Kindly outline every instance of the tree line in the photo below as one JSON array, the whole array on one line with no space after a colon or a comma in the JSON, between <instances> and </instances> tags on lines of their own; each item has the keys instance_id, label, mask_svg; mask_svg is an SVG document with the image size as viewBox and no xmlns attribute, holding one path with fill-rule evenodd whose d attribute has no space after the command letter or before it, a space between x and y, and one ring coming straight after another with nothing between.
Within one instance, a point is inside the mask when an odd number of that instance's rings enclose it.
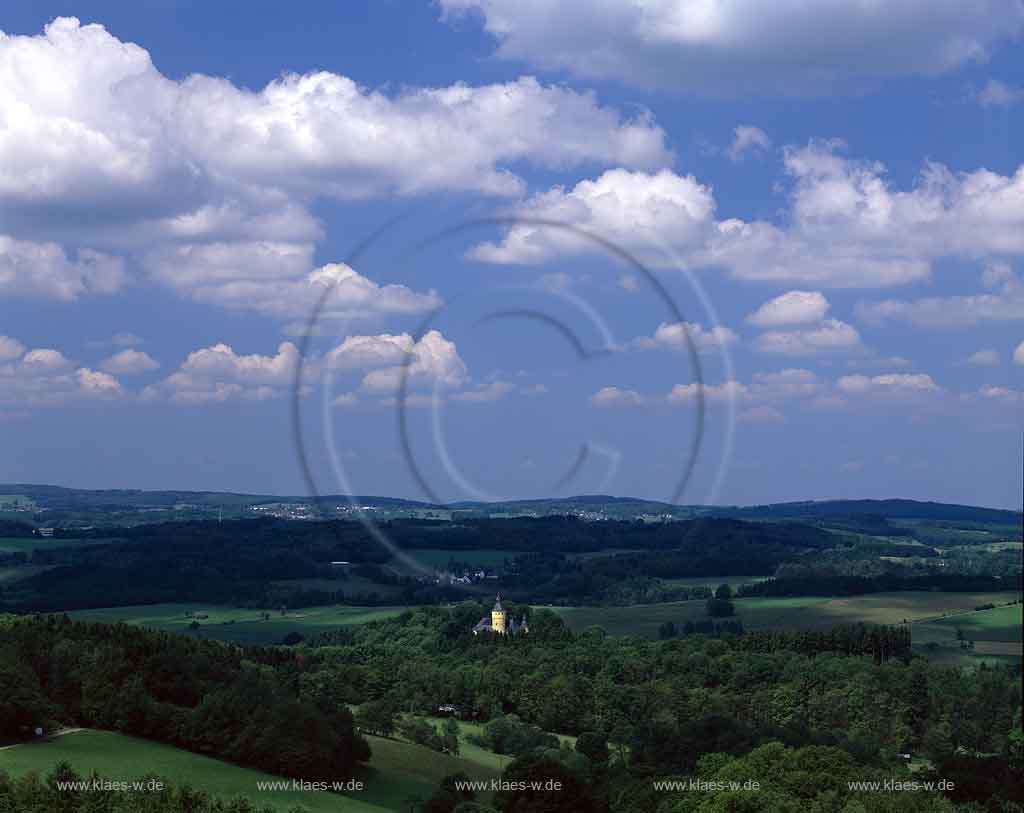
<instances>
[{"instance_id":1,"label":"tree line","mask_svg":"<svg viewBox=\"0 0 1024 813\"><path fill-rule=\"evenodd\" d=\"M716 810L828 810L954 811L953 804L977 803L998 810L1018 801L1024 746L1020 734L1020 669L982 665L972 672L943 667L906 653L902 630L855 626L828 632L675 637L660 642L607 636L599 627L573 634L553 612L510 605L510 612L530 614L529 636L472 636L470 629L487 607L470 602L453 608L422 607L385 621L343 628L296 647L240 647L117 625L74 623L61 616L7 619L0 626L0 736L26 736L33 725L75 724L124 731L288 776L338 778L370 756L361 731L403 736L428 747L453 752L459 746L454 721L429 722L440 705L453 706L483 723L474 743L514 757L503 777L512 783L537 778L562 782L563 791L553 796L511 784L493 800L502 813L541 811L691 811L701 798ZM930 759L938 776L957 775L960 795L900 794L897 808L881 797L855 793L838 780L912 775L898 765L904 752ZM765 795L744 801L726 790L707 796L652 789L652 781L670 777L728 778L732 775L771 780ZM421 808L436 813L485 809L448 782ZM575 746L556 741L551 732L576 736Z\"/></svg>"},{"instance_id":2,"label":"tree line","mask_svg":"<svg viewBox=\"0 0 1024 813\"><path fill-rule=\"evenodd\" d=\"M30 739L38 727L48 731L65 726L83 726L117 731L166 743L285 776L315 780L333 780L351 775L357 763L370 757L368 742L356 733L349 710L321 692L298 690L299 667L291 650L243 649L130 626L72 622L65 616L7 618L0 623L0 738Z\"/></svg>"}]
</instances>

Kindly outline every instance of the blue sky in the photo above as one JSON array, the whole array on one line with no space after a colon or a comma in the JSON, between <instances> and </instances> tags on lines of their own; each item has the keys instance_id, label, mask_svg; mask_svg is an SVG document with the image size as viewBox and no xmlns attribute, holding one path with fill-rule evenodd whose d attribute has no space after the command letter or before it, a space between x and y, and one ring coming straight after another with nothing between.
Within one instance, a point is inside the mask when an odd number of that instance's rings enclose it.
<instances>
[{"instance_id":1,"label":"blue sky","mask_svg":"<svg viewBox=\"0 0 1024 813\"><path fill-rule=\"evenodd\" d=\"M695 442L700 402L707 418L682 502L747 503L837 497L908 497L1019 508L1024 359L1024 172L1019 128L1024 114L1023 5L992 0L906 1L897 12L847 0L759 3L461 0L335 4L16 2L0 10L0 431L0 480L94 487L185 488L304 493L291 422L292 384L308 317L324 290L329 302L308 343L300 405L308 459L319 490L425 497L402 447L398 419L404 414L412 459L432 493L442 498L506 498L600 491L665 499L673 495ZM663 287L627 265L607 245L638 260ZM356 259L352 250L375 232L378 236ZM395 402L404 375L410 398Z\"/></svg>"}]
</instances>

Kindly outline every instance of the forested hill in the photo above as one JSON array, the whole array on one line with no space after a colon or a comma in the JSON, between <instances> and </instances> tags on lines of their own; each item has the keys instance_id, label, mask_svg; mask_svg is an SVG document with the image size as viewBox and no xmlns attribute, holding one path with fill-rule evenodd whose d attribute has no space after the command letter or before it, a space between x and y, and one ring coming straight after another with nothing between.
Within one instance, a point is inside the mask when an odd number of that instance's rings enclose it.
<instances>
[{"instance_id":1,"label":"forested hill","mask_svg":"<svg viewBox=\"0 0 1024 813\"><path fill-rule=\"evenodd\" d=\"M83 489L33 484L0 484L0 495L15 496L31 499L41 508L66 511L97 509L123 510L130 508L167 508L182 504L199 506L226 507L238 505L257 505L272 502L301 503L314 503L314 499L308 496L255 494L247 493L191 490ZM352 500L374 506L430 506L423 502L390 497L324 495L321 500Z\"/></svg>"},{"instance_id":2,"label":"forested hill","mask_svg":"<svg viewBox=\"0 0 1024 813\"><path fill-rule=\"evenodd\" d=\"M469 501L438 504L403 498L366 495L276 495L210 491L117 489L94 490L30 484L0 484L0 519L21 519L28 512L36 523L59 524L67 520L78 520L77 525L106 519L109 524L137 524L163 519L195 519L213 516L240 518L267 506L299 507L328 517L349 511L353 504L375 511L378 516L420 516L432 512L450 518L526 515L543 516L574 515L594 519L686 519L710 517L762 520L785 518L807 520L827 520L834 517L879 516L894 520L921 520L992 523L1006 525L1021 524L1022 512L957 504L898 499L823 500L744 506L677 505L650 499L604 495L588 495L485 503ZM18 517L8 513L20 508Z\"/></svg>"},{"instance_id":3,"label":"forested hill","mask_svg":"<svg viewBox=\"0 0 1024 813\"><path fill-rule=\"evenodd\" d=\"M712 509L713 515L750 519L777 518L823 519L838 516L879 516L891 519L910 519L1008 524L1021 524L1022 512L964 505L899 499L881 500L835 500L786 503L724 509Z\"/></svg>"},{"instance_id":4,"label":"forested hill","mask_svg":"<svg viewBox=\"0 0 1024 813\"><path fill-rule=\"evenodd\" d=\"M103 528L54 533L58 542L69 536L74 544L39 547L30 553L9 554L10 564L31 564L41 569L9 586L0 585L0 606L20 610L52 610L171 601L199 601L266 606L334 603L370 589L350 580L345 570L331 564L342 561L353 565L353 573L390 587L391 600L403 603L433 603L449 597L433 585L381 568L392 556L358 521L291 521L267 518L258 520L169 522L115 529ZM570 517L475 519L457 523L425 520L392 520L379 526L396 545L410 551L443 547L458 556L460 551L501 550L517 561L498 585L512 587L537 567L550 578L560 572L558 591L537 593L538 600L571 595L583 601L621 578L660 575L763 574L773 572L779 564L836 546L837 537L825 530L795 523L756 523L727 519L704 519L669 523L589 522ZM615 558L613 572L597 572L598 560L576 559L574 555L621 549L650 553L672 552L664 562ZM304 580L327 580L331 589L322 595L294 594ZM288 598L281 597L282 579L296 584ZM359 596L360 603L380 603L372 595Z\"/></svg>"},{"instance_id":5,"label":"forested hill","mask_svg":"<svg viewBox=\"0 0 1024 813\"><path fill-rule=\"evenodd\" d=\"M387 762L387 743L363 735L398 737L441 752L459 753L459 724L433 717L444 708L476 722L461 738L479 754L501 759L505 783L494 808L435 797L416 809L428 813L497 809L509 813L656 813L660 811L863 811L929 813L1019 811L1023 798L1019 673L1003 666L966 670L942 667L911 655L906 629L858 625L806 633L678 637L658 642L606 635L596 628L575 634L549 609L510 605L509 610L530 616L529 636L472 635L472 626L489 605L467 602L451 608L418 608L386 621L341 628L308 644L267 648L230 646L121 625L79 623L60 616L0 619L0 742L30 739L36 727L86 726L140 736L285 777L328 781L369 774L362 768L380 742L379 781L399 781ZM0 810L22 813L45 811L213 811L197 803L172 806L159 797L136 793L141 806L115 807L95 793L80 807L72 796L50 805L46 787L17 786L37 803L20 805L0 765ZM692 778L709 786L706 792L678 786L658 790L655 781ZM913 792L878 793L881 781L922 782ZM541 788L556 780L558 791L517 797L516 786ZM729 789L734 781L756 780L760 796ZM914 772L897 755L908 752L928 760ZM351 809L349 799L325 796L325 809ZM254 808L237 801L214 810L240 813ZM552 732L573 736L575 745L562 744Z\"/></svg>"}]
</instances>

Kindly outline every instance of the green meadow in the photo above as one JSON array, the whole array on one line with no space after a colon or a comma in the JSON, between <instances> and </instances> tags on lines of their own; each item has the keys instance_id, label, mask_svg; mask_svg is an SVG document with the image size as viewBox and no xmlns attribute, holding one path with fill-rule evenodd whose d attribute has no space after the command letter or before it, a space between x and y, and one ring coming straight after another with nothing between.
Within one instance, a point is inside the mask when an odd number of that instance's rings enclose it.
<instances>
[{"instance_id":1,"label":"green meadow","mask_svg":"<svg viewBox=\"0 0 1024 813\"><path fill-rule=\"evenodd\" d=\"M1021 604L1015 604L986 610L970 610L924 621L913 626L913 638L916 646L926 652L931 659L944 663L959 663L984 661L992 663L1020 663L1022 650L1022 633ZM961 640L957 635L958 631L969 648L963 649Z\"/></svg>"},{"instance_id":2,"label":"green meadow","mask_svg":"<svg viewBox=\"0 0 1024 813\"><path fill-rule=\"evenodd\" d=\"M0 584L9 584L29 577L35 575L48 569L48 566L25 565L13 567L0 567Z\"/></svg>"},{"instance_id":3,"label":"green meadow","mask_svg":"<svg viewBox=\"0 0 1024 813\"><path fill-rule=\"evenodd\" d=\"M16 494L12 495L6 494L0 494L0 511L33 511L37 509L37 504L33 498Z\"/></svg>"},{"instance_id":4,"label":"green meadow","mask_svg":"<svg viewBox=\"0 0 1024 813\"><path fill-rule=\"evenodd\" d=\"M919 621L972 610L975 606L986 603L1003 604L1018 597L1015 593L942 593L923 591L904 591L849 597L740 598L734 600L736 615L748 630L767 629L824 629L835 625L859 622L885 624ZM700 600L619 607L553 607L549 608L561 615L572 630L578 631L596 625L615 635L633 635L657 639L659 626L668 621L679 624L705 618L704 602Z\"/></svg>"},{"instance_id":5,"label":"green meadow","mask_svg":"<svg viewBox=\"0 0 1024 813\"><path fill-rule=\"evenodd\" d=\"M998 606L993 609L973 611L940 619L932 622L936 625L948 628L954 632L958 627L966 638L977 641L1010 642L1020 642L1022 623L1021 619L1022 607L1019 603L1006 606Z\"/></svg>"},{"instance_id":6,"label":"green meadow","mask_svg":"<svg viewBox=\"0 0 1024 813\"><path fill-rule=\"evenodd\" d=\"M19 745L4 749L0 758L0 768L14 775L37 771L45 775L58 761L67 760L80 775L87 775L93 772L111 780L133 780L149 775L157 775L177 785L188 784L225 800L241 796L283 812L300 805L311 813L342 811L353 813L372 813L406 809L412 799L427 800L445 776L461 771L474 779L487 780L498 777L500 771L491 765L497 756L477 756L474 752L489 753L466 745L472 756L456 757L405 742L368 736L373 755L369 764L360 770L356 778L364 783L364 789L340 794L313 791L260 789L258 784L281 779L256 770L241 767L170 746L110 732L85 730L71 733L50 740Z\"/></svg>"},{"instance_id":7,"label":"green meadow","mask_svg":"<svg viewBox=\"0 0 1024 813\"><path fill-rule=\"evenodd\" d=\"M69 613L75 619L110 623L123 622L155 629L244 644L268 645L278 643L291 632L297 632L307 638L338 627L394 617L404 611L403 607L374 607L326 606L289 610L282 614L280 608L274 610L246 609L194 603L167 603L83 610ZM269 613L269 618L264 619L263 613Z\"/></svg>"},{"instance_id":8,"label":"green meadow","mask_svg":"<svg viewBox=\"0 0 1024 813\"><path fill-rule=\"evenodd\" d=\"M25 553L29 554L38 549L50 549L74 546L84 544L84 540L57 538L28 537L30 538L0 538L0 553ZM93 544L100 544L105 540L87 540Z\"/></svg>"},{"instance_id":9,"label":"green meadow","mask_svg":"<svg viewBox=\"0 0 1024 813\"><path fill-rule=\"evenodd\" d=\"M106 779L129 781L155 774L170 782L204 790L212 795L226 800L241 796L286 812L299 803L311 813L343 810L365 813L388 809L354 799L343 801L335 795L308 791L260 791L257 783L276 780L280 778L255 770L244 768L167 745L105 731L79 731L49 740L10 747L0 753L0 768L16 776L35 770L44 775L57 763L65 759L81 776L96 772Z\"/></svg>"},{"instance_id":10,"label":"green meadow","mask_svg":"<svg viewBox=\"0 0 1024 813\"><path fill-rule=\"evenodd\" d=\"M707 587L713 590L722 584L727 584L734 590L743 585L765 581L771 576L750 576L746 577L736 576L718 576L714 577L687 577L661 580L664 584L676 587Z\"/></svg>"},{"instance_id":11,"label":"green meadow","mask_svg":"<svg viewBox=\"0 0 1024 813\"><path fill-rule=\"evenodd\" d=\"M460 772L475 780L489 780L500 778L499 756L463 742L460 746L461 754L457 757L398 740L367 736L373 753L370 763L359 775L367 783L359 798L388 810L407 810L412 799L427 800L445 776Z\"/></svg>"}]
</instances>

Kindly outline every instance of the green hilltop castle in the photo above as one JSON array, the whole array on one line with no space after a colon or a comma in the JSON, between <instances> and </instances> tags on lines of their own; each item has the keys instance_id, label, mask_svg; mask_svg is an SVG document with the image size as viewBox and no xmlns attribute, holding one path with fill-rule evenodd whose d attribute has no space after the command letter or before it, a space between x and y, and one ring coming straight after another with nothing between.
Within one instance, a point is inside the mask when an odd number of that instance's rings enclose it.
<instances>
[{"instance_id":1,"label":"green hilltop castle","mask_svg":"<svg viewBox=\"0 0 1024 813\"><path fill-rule=\"evenodd\" d=\"M485 616L472 628L473 635L478 635L482 632L488 632L501 635L527 634L529 629L525 613L518 622L504 609L499 593L489 617Z\"/></svg>"}]
</instances>

